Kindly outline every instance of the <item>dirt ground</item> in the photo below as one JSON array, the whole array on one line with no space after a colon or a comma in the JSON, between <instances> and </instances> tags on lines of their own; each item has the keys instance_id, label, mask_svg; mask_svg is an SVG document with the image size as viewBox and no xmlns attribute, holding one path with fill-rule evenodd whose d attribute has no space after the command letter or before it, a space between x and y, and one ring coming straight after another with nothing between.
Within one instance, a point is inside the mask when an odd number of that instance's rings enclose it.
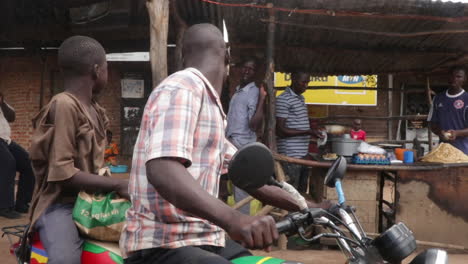
<instances>
[{"instance_id":1,"label":"dirt ground","mask_svg":"<svg viewBox=\"0 0 468 264\"><path fill-rule=\"evenodd\" d=\"M256 255L269 256L288 260L301 262L305 264L315 264L319 263L328 264L341 264L345 263L344 257L340 251L336 250L312 250L308 249L306 250L293 250L273 251L269 253L262 251L254 251L253 253ZM0 264L17 264L14 257L9 254L9 242L6 236L0 238ZM449 254L449 264L463 264L468 263L468 255L458 254ZM11 220L0 217L0 227L25 224L28 222L26 216L19 220ZM407 259L410 260L414 257L412 256ZM402 263L407 263L410 261L406 261Z\"/></svg>"}]
</instances>

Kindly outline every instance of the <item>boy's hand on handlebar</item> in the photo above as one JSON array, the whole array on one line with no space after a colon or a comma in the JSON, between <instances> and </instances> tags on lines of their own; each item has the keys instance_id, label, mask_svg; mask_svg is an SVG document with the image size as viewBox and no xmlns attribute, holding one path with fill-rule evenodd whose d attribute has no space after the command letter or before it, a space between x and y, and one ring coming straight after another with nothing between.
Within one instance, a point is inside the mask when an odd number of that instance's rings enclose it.
<instances>
[{"instance_id":1,"label":"boy's hand on handlebar","mask_svg":"<svg viewBox=\"0 0 468 264\"><path fill-rule=\"evenodd\" d=\"M274 219L270 216L250 216L242 214L238 214L241 216L232 220L227 231L232 240L238 241L247 248L252 249L263 249L269 252L274 241L278 239L278 233Z\"/></svg>"}]
</instances>

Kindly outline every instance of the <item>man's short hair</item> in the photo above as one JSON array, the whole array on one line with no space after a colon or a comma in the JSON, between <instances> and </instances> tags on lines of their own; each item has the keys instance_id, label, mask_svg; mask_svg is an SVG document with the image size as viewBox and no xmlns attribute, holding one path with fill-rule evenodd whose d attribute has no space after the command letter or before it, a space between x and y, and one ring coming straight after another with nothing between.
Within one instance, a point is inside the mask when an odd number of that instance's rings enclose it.
<instances>
[{"instance_id":1,"label":"man's short hair","mask_svg":"<svg viewBox=\"0 0 468 264\"><path fill-rule=\"evenodd\" d=\"M465 67L460 65L456 65L456 66L451 67L449 73L452 74L458 71L463 71L465 74L466 76L466 69Z\"/></svg>"},{"instance_id":2,"label":"man's short hair","mask_svg":"<svg viewBox=\"0 0 468 264\"><path fill-rule=\"evenodd\" d=\"M78 75L84 75L91 72L93 65L97 64L100 65L105 62L106 58L105 50L99 42L92 38L84 36L74 36L65 40L61 45L58 52L58 64L63 73Z\"/></svg>"},{"instance_id":3,"label":"man's short hair","mask_svg":"<svg viewBox=\"0 0 468 264\"><path fill-rule=\"evenodd\" d=\"M306 75L310 76L310 73L309 73L305 71L295 71L291 73L291 80L294 80L298 78L302 75Z\"/></svg>"},{"instance_id":4,"label":"man's short hair","mask_svg":"<svg viewBox=\"0 0 468 264\"><path fill-rule=\"evenodd\" d=\"M242 59L240 64L238 65L242 66L246 63L248 62L252 62L254 63L256 68L259 66L258 58L254 57L248 56L250 57L245 57Z\"/></svg>"}]
</instances>

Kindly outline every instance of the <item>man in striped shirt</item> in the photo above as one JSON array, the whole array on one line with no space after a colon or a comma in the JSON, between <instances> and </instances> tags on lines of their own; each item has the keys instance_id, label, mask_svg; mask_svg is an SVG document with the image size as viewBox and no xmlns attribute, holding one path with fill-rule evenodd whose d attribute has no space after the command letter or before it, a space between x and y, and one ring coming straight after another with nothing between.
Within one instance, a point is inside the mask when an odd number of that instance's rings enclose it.
<instances>
[{"instance_id":1,"label":"man in striped shirt","mask_svg":"<svg viewBox=\"0 0 468 264\"><path fill-rule=\"evenodd\" d=\"M302 95L307 88L310 77L309 73L301 72L296 72L291 75L292 81L291 87L287 87L285 91L277 97L276 102L277 135L278 135L277 145L279 153L294 158L304 158L308 155L308 151L310 136L322 137L319 131L311 129L304 97ZM288 163L283 163L283 168L286 174L289 178L290 183L297 189L302 192L307 191L307 181L308 171L307 167L301 165Z\"/></svg>"}]
</instances>

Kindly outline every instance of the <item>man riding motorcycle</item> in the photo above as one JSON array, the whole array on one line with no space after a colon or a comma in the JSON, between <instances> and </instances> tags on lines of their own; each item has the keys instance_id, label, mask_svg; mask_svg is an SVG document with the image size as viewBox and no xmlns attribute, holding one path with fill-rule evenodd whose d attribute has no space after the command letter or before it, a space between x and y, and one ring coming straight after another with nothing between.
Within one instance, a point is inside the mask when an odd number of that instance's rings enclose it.
<instances>
[{"instance_id":1,"label":"man riding motorcycle","mask_svg":"<svg viewBox=\"0 0 468 264\"><path fill-rule=\"evenodd\" d=\"M127 222L120 241L120 246L126 263L136 264L141 263L185 263L189 258L192 263L232 263L228 260L250 253L234 241L238 241L247 248L268 249L278 236L273 218L269 216L249 216L232 209L217 198L219 177L235 149L225 137L225 116L219 98L229 65L228 55L223 37L218 28L209 24L200 24L190 27L185 33L183 47L183 56L186 69L175 73L168 77L154 89L145 107L139 134L134 150L129 189L132 205L127 214ZM296 200L280 188L273 186L265 186L256 190L246 190L254 197L266 203L291 211L300 210ZM225 241L225 231L229 234L230 240Z\"/></svg>"}]
</instances>

